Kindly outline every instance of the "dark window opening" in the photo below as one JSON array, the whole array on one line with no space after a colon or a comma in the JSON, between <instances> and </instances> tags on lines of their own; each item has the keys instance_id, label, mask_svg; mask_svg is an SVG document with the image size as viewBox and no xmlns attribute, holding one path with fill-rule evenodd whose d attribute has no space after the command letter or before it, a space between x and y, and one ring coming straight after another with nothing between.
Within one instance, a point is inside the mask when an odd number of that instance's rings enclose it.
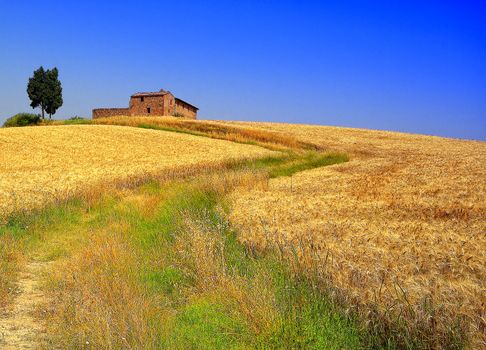
<instances>
[{"instance_id":1,"label":"dark window opening","mask_svg":"<svg viewBox=\"0 0 486 350\"><path fill-rule=\"evenodd\" d=\"M142 95L141 99L141 102L144 102L144 97Z\"/></svg>"},{"instance_id":2,"label":"dark window opening","mask_svg":"<svg viewBox=\"0 0 486 350\"><path fill-rule=\"evenodd\" d=\"M151 112L150 108L147 108L147 113L150 114Z\"/></svg>"}]
</instances>

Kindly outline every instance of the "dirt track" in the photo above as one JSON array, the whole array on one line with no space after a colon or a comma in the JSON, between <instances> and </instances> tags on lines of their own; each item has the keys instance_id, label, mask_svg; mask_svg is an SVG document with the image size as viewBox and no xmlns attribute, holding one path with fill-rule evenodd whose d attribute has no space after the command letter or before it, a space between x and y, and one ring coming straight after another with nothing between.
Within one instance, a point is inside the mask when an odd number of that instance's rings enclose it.
<instances>
[{"instance_id":1,"label":"dirt track","mask_svg":"<svg viewBox=\"0 0 486 350\"><path fill-rule=\"evenodd\" d=\"M41 341L45 334L43 325L41 325L35 315L41 305L45 303L45 297L40 288L40 282L41 276L47 267L48 263L34 261L27 264L24 271L20 274L15 292L15 297L8 309L0 313L0 349L7 350L35 349L39 347Z\"/></svg>"}]
</instances>

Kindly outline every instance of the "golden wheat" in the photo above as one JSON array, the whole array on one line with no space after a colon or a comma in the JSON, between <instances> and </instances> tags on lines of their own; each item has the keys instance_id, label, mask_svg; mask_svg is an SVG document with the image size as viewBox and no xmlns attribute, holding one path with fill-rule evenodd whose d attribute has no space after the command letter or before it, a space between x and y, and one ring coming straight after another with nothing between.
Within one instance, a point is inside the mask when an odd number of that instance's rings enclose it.
<instances>
[{"instance_id":1,"label":"golden wheat","mask_svg":"<svg viewBox=\"0 0 486 350\"><path fill-rule=\"evenodd\" d=\"M155 177L164 172L177 173L178 170L188 172L188 168L212 167L227 161L246 158L260 157L272 152L254 146L237 144L230 142L182 134L117 126L87 125L78 126L58 126L0 129L0 217L22 210L38 207L55 200L62 200L85 190L89 187L112 181L122 181L138 177Z\"/></svg>"},{"instance_id":2,"label":"golden wheat","mask_svg":"<svg viewBox=\"0 0 486 350\"><path fill-rule=\"evenodd\" d=\"M287 133L277 132L271 132L263 130L222 124L217 122L185 119L167 116L161 117L131 116L118 116L114 117L94 119L92 122L95 124L132 126L136 127L141 126L148 126L158 128L163 128L204 135L212 138L228 140L233 142L259 144L271 149L280 150L291 148L292 149L306 146Z\"/></svg>"},{"instance_id":3,"label":"golden wheat","mask_svg":"<svg viewBox=\"0 0 486 350\"><path fill-rule=\"evenodd\" d=\"M299 254L311 247L332 282L346 292L350 298L359 304L377 305L385 310L400 309L397 305L410 305L415 313L413 322L417 322L426 300L443 306L442 318L428 315L427 323L430 328L448 327L448 322L457 317L465 319L470 328L474 347L486 346L484 291L486 287L486 143L398 133L329 127L262 123L235 123L241 126L272 131L291 133L303 141L315 142L323 148L329 148L350 154L352 160L348 163L306 171L289 178L272 179L268 190L240 191L236 193L232 221L241 227L244 242L262 247L277 241L284 244L291 243L301 248ZM309 257L300 257L309 263Z\"/></svg>"},{"instance_id":4,"label":"golden wheat","mask_svg":"<svg viewBox=\"0 0 486 350\"><path fill-rule=\"evenodd\" d=\"M422 322L431 332L440 334L459 316L470 326L473 347L486 346L484 293L486 277L486 224L486 143L380 131L284 124L259 123L179 121L168 118L155 124L164 127L198 132L235 141L248 142L255 141L289 147L314 145L319 149L331 149L349 154L352 160L348 163L306 171L289 178L271 179L269 185L252 189L241 189L232 195L234 202L231 220L242 229L240 239L249 245L264 248L278 243L282 247L297 247L298 260L311 270L317 268L348 296L348 301L371 314L376 306L382 313L399 314L408 306L408 322ZM188 135L113 126L59 126L0 130L0 214L40 205L45 201L66 197L93 184L139 176L151 176L185 167L203 168L230 159L264 156L270 152L255 147ZM135 126L154 123L145 118L106 121ZM443 308L434 313L427 309L428 301ZM226 184L220 191L226 192Z\"/></svg>"}]
</instances>

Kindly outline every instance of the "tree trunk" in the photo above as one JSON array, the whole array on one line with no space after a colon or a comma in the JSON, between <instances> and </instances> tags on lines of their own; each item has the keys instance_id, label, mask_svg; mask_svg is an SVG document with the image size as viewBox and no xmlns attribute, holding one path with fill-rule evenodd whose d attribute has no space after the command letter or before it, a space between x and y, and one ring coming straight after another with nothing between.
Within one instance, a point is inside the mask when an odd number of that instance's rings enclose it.
<instances>
[{"instance_id":1,"label":"tree trunk","mask_svg":"<svg viewBox=\"0 0 486 350\"><path fill-rule=\"evenodd\" d=\"M41 105L42 115L42 119L44 120L45 119L44 106Z\"/></svg>"}]
</instances>

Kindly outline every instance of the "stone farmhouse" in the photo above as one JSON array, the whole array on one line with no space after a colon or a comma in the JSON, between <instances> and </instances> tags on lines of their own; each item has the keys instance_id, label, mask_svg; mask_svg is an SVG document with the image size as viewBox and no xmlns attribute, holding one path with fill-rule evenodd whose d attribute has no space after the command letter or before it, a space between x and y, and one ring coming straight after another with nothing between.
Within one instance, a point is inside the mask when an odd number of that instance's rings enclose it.
<instances>
[{"instance_id":1,"label":"stone farmhouse","mask_svg":"<svg viewBox=\"0 0 486 350\"><path fill-rule=\"evenodd\" d=\"M122 115L125 116L170 116L183 117L192 119L196 119L198 108L191 104L175 97L171 92L162 89L157 92L141 92L133 94L130 98L129 107L127 108L103 108L93 109L92 114L92 119Z\"/></svg>"}]
</instances>

